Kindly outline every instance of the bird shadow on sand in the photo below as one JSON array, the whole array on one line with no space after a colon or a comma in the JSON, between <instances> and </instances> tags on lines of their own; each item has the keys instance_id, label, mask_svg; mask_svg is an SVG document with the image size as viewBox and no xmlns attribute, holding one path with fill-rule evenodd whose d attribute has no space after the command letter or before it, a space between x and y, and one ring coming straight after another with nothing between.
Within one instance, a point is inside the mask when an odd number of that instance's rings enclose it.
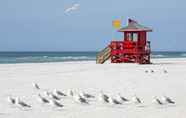
<instances>
[{"instance_id":1,"label":"bird shadow on sand","mask_svg":"<svg viewBox=\"0 0 186 118\"><path fill-rule=\"evenodd\" d=\"M160 106L153 106L156 108L160 109L164 109L176 107L176 105L162 105Z\"/></svg>"},{"instance_id":2,"label":"bird shadow on sand","mask_svg":"<svg viewBox=\"0 0 186 118\"><path fill-rule=\"evenodd\" d=\"M161 105L155 104L157 105L152 105L151 107L159 109L164 109L173 108L177 107L176 104L165 104Z\"/></svg>"},{"instance_id":3,"label":"bird shadow on sand","mask_svg":"<svg viewBox=\"0 0 186 118\"><path fill-rule=\"evenodd\" d=\"M146 108L148 106L144 105L136 105L136 107L141 108Z\"/></svg>"},{"instance_id":4,"label":"bird shadow on sand","mask_svg":"<svg viewBox=\"0 0 186 118\"><path fill-rule=\"evenodd\" d=\"M113 108L122 109L126 108L126 106L122 105L109 105L106 107Z\"/></svg>"},{"instance_id":5,"label":"bird shadow on sand","mask_svg":"<svg viewBox=\"0 0 186 118\"><path fill-rule=\"evenodd\" d=\"M13 105L9 105L9 108L14 109L18 109L22 111L31 111L33 109L29 108L23 108Z\"/></svg>"},{"instance_id":6,"label":"bird shadow on sand","mask_svg":"<svg viewBox=\"0 0 186 118\"><path fill-rule=\"evenodd\" d=\"M58 108L54 107L50 109L53 111L61 111L59 112L63 111L66 111L68 109L62 108Z\"/></svg>"},{"instance_id":7,"label":"bird shadow on sand","mask_svg":"<svg viewBox=\"0 0 186 118\"><path fill-rule=\"evenodd\" d=\"M24 108L16 107L22 111L32 111L34 109L30 108Z\"/></svg>"}]
</instances>

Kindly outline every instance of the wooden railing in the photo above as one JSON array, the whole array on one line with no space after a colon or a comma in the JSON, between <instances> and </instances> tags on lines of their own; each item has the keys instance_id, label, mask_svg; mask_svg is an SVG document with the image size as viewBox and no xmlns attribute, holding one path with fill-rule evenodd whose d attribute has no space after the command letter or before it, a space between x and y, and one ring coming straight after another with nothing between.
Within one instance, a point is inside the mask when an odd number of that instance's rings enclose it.
<instances>
[{"instance_id":1,"label":"wooden railing","mask_svg":"<svg viewBox=\"0 0 186 118\"><path fill-rule=\"evenodd\" d=\"M111 48L108 46L105 48L97 54L96 59L96 63L98 64L102 64L107 60L111 57L110 56Z\"/></svg>"}]
</instances>

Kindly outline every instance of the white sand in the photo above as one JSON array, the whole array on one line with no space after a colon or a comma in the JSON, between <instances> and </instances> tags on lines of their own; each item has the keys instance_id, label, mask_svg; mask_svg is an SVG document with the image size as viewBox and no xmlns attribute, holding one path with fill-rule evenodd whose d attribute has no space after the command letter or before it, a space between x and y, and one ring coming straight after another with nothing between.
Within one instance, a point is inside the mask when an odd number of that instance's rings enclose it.
<instances>
[{"instance_id":1,"label":"white sand","mask_svg":"<svg viewBox=\"0 0 186 118\"><path fill-rule=\"evenodd\" d=\"M20 64L0 64L0 118L105 118L175 118L186 118L186 59L182 58L179 59L157 59L151 60L155 63L150 65L126 64L110 64L96 65L94 61L86 62L76 62L54 63ZM69 98L64 98L61 102L66 106L60 110L46 105L42 105L37 101L36 96L38 91L32 88L32 82L35 82L39 84L41 88L51 90L55 88L59 89L65 92L69 89L73 89L77 91L82 90L97 95L101 89L102 90L109 95L114 96L119 92L129 99L135 94L141 98L143 102L143 107L139 107L136 105L131 103L122 105L116 105L100 104L99 102L95 101L90 102L90 105L83 105L75 103ZM8 95L19 96L33 106L31 110L22 110L15 106L9 105L6 99ZM152 96L161 96L163 95L170 96L176 103L176 105L165 105L161 106L153 104L152 101ZM145 70L151 70L152 68L156 72L152 73L145 73ZM165 68L169 73L163 73Z\"/></svg>"}]
</instances>

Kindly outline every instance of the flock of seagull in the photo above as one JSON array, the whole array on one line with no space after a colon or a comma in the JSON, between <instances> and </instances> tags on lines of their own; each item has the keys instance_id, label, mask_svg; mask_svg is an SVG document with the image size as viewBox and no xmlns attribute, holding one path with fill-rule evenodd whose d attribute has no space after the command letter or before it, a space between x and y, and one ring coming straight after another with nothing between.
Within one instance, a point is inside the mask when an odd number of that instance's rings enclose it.
<instances>
[{"instance_id":1,"label":"flock of seagull","mask_svg":"<svg viewBox=\"0 0 186 118\"><path fill-rule=\"evenodd\" d=\"M38 100L43 104L48 104L55 107L59 108L63 108L64 106L61 102L64 97L70 97L74 100L73 101L77 102L81 104L90 104L90 99L95 99L100 102L103 103L105 103L113 105L121 105L125 103L126 102L131 102L137 104L142 104L143 102L140 98L135 95L133 96L131 100L130 100L127 98L126 98L120 94L117 94L117 96L113 97L106 94L102 91L96 96L91 94L80 91L81 92L75 93L74 91L70 90L66 93L63 92L56 89L55 89L51 92L44 90L43 94L42 96L39 92L37 95ZM22 108L31 108L32 106L23 100L18 97L16 97L8 96L7 101L12 105L16 105ZM166 96L162 96L160 100L157 96L153 97L153 102L159 105L171 104L175 104L175 103L171 98ZM38 90L42 90L41 89L37 83L33 83L32 86L33 84L34 89Z\"/></svg>"},{"instance_id":2,"label":"flock of seagull","mask_svg":"<svg viewBox=\"0 0 186 118\"><path fill-rule=\"evenodd\" d=\"M150 70L145 70L145 73L152 73L156 72L152 69ZM164 69L163 72L163 73L167 74L165 73L168 73L168 71Z\"/></svg>"}]
</instances>

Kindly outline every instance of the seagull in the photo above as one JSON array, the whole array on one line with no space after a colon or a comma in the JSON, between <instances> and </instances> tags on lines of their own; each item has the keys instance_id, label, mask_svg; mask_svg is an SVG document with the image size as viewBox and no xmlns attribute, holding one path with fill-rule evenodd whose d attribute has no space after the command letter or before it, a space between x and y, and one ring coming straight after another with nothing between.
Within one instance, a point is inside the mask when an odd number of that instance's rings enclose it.
<instances>
[{"instance_id":1,"label":"seagull","mask_svg":"<svg viewBox=\"0 0 186 118\"><path fill-rule=\"evenodd\" d=\"M49 100L43 97L39 94L38 95L39 100L43 103L49 103Z\"/></svg>"},{"instance_id":2,"label":"seagull","mask_svg":"<svg viewBox=\"0 0 186 118\"><path fill-rule=\"evenodd\" d=\"M58 96L53 94L53 93L46 91L44 91L44 94L49 97L56 100L60 100L62 99L58 97Z\"/></svg>"},{"instance_id":3,"label":"seagull","mask_svg":"<svg viewBox=\"0 0 186 118\"><path fill-rule=\"evenodd\" d=\"M81 97L86 98L93 98L96 97L90 94L86 93L85 93L81 91L79 94Z\"/></svg>"},{"instance_id":4,"label":"seagull","mask_svg":"<svg viewBox=\"0 0 186 118\"><path fill-rule=\"evenodd\" d=\"M60 91L56 89L54 89L53 93L56 95L63 96L67 96L67 95Z\"/></svg>"},{"instance_id":5,"label":"seagull","mask_svg":"<svg viewBox=\"0 0 186 118\"><path fill-rule=\"evenodd\" d=\"M45 91L44 90L44 95L49 97L50 93L51 92Z\"/></svg>"},{"instance_id":6,"label":"seagull","mask_svg":"<svg viewBox=\"0 0 186 118\"><path fill-rule=\"evenodd\" d=\"M139 97L138 98L135 94L134 97L133 96L132 101L135 103L139 103L137 104L141 103L142 103L142 102Z\"/></svg>"},{"instance_id":7,"label":"seagull","mask_svg":"<svg viewBox=\"0 0 186 118\"><path fill-rule=\"evenodd\" d=\"M14 104L16 103L15 99L9 96L8 95L7 99L9 103Z\"/></svg>"},{"instance_id":8,"label":"seagull","mask_svg":"<svg viewBox=\"0 0 186 118\"><path fill-rule=\"evenodd\" d=\"M22 107L27 108L31 108L31 105L29 105L26 103L20 100L21 99L17 97L16 100L16 104L21 106Z\"/></svg>"},{"instance_id":9,"label":"seagull","mask_svg":"<svg viewBox=\"0 0 186 118\"><path fill-rule=\"evenodd\" d=\"M173 104L175 104L175 102L170 98L166 96L163 96L162 99L168 103Z\"/></svg>"},{"instance_id":10,"label":"seagull","mask_svg":"<svg viewBox=\"0 0 186 118\"><path fill-rule=\"evenodd\" d=\"M98 96L98 100L104 102L108 103L109 101L108 102L109 97L101 91L99 95Z\"/></svg>"},{"instance_id":11,"label":"seagull","mask_svg":"<svg viewBox=\"0 0 186 118\"><path fill-rule=\"evenodd\" d=\"M55 100L51 100L49 101L51 105L61 108L65 106L63 105L57 101Z\"/></svg>"},{"instance_id":12,"label":"seagull","mask_svg":"<svg viewBox=\"0 0 186 118\"><path fill-rule=\"evenodd\" d=\"M62 99L57 96L51 93L50 92L49 97L56 100L60 100Z\"/></svg>"},{"instance_id":13,"label":"seagull","mask_svg":"<svg viewBox=\"0 0 186 118\"><path fill-rule=\"evenodd\" d=\"M79 95L74 95L74 100L77 102L81 103L88 104L88 101L84 98L83 98L78 94Z\"/></svg>"},{"instance_id":14,"label":"seagull","mask_svg":"<svg viewBox=\"0 0 186 118\"><path fill-rule=\"evenodd\" d=\"M168 73L168 71L166 70L164 70L164 73Z\"/></svg>"},{"instance_id":15,"label":"seagull","mask_svg":"<svg viewBox=\"0 0 186 118\"><path fill-rule=\"evenodd\" d=\"M68 90L67 95L69 96L73 96L74 94L72 90Z\"/></svg>"},{"instance_id":16,"label":"seagull","mask_svg":"<svg viewBox=\"0 0 186 118\"><path fill-rule=\"evenodd\" d=\"M154 73L154 70L151 69L151 73Z\"/></svg>"},{"instance_id":17,"label":"seagull","mask_svg":"<svg viewBox=\"0 0 186 118\"><path fill-rule=\"evenodd\" d=\"M155 96L153 100L153 102L159 104L159 105L163 105L163 103Z\"/></svg>"},{"instance_id":18,"label":"seagull","mask_svg":"<svg viewBox=\"0 0 186 118\"><path fill-rule=\"evenodd\" d=\"M130 101L128 99L120 95L122 94L118 93L116 97L117 97L117 101L118 99L121 103L122 101L125 102Z\"/></svg>"},{"instance_id":19,"label":"seagull","mask_svg":"<svg viewBox=\"0 0 186 118\"><path fill-rule=\"evenodd\" d=\"M66 9L65 8L65 13L66 13L80 9L79 8L80 4L74 4L74 5Z\"/></svg>"},{"instance_id":20,"label":"seagull","mask_svg":"<svg viewBox=\"0 0 186 118\"><path fill-rule=\"evenodd\" d=\"M39 85L36 83L32 83L33 87L38 90L40 89Z\"/></svg>"},{"instance_id":21,"label":"seagull","mask_svg":"<svg viewBox=\"0 0 186 118\"><path fill-rule=\"evenodd\" d=\"M114 104L118 104L116 105L121 104L122 104L122 103L111 97L108 98L109 103L113 105Z\"/></svg>"}]
</instances>

